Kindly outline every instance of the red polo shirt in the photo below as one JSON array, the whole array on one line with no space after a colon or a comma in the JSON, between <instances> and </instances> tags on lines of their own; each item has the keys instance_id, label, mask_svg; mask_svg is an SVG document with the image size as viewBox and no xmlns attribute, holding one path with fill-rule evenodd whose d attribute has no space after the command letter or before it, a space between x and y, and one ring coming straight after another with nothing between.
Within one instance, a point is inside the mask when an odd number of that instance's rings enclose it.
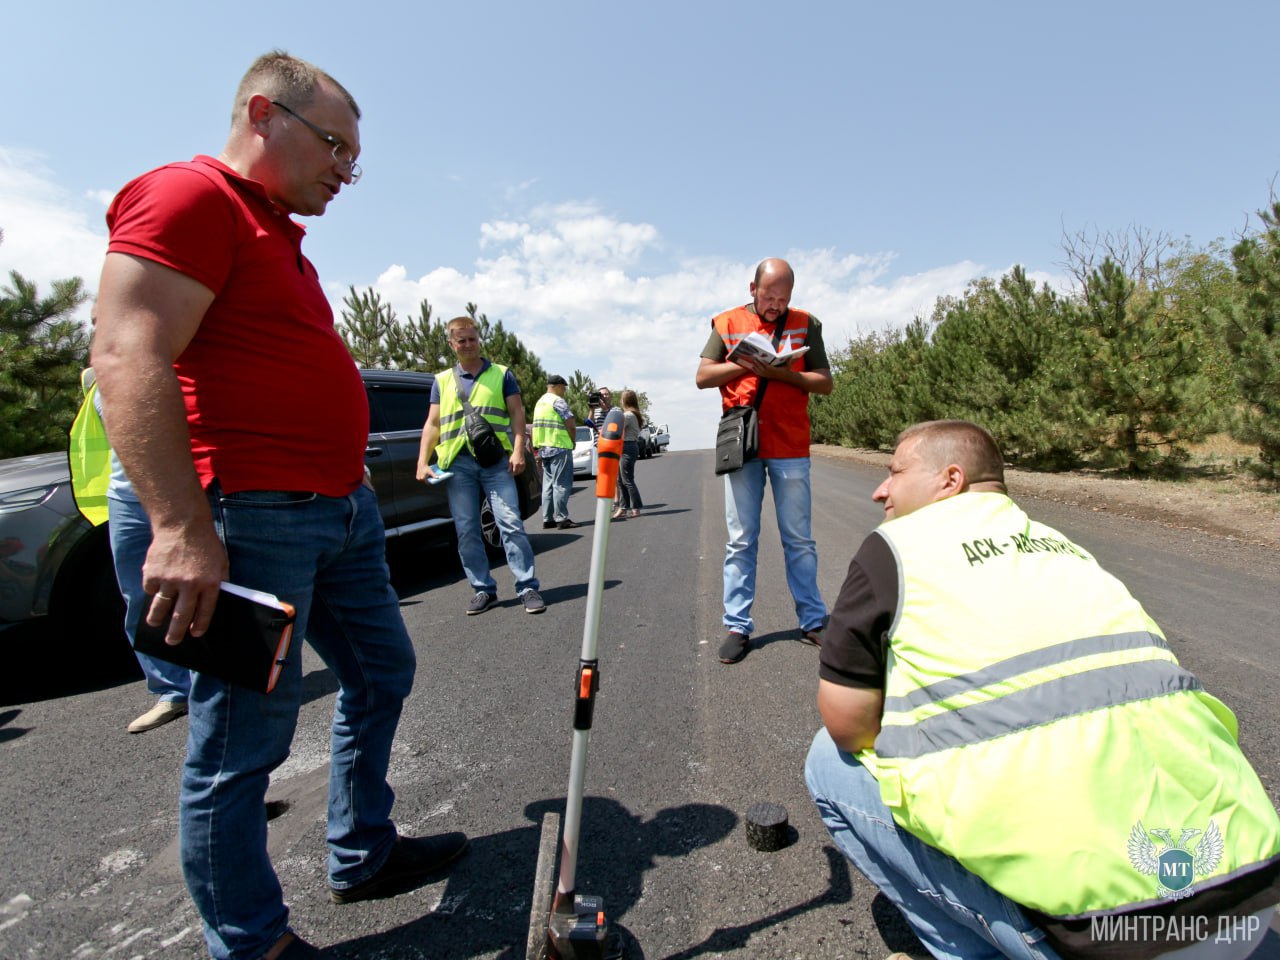
<instances>
[{"instance_id":1,"label":"red polo shirt","mask_svg":"<svg viewBox=\"0 0 1280 960\"><path fill-rule=\"evenodd\" d=\"M216 295L192 340L174 364L185 401L193 459L203 487L216 477L225 493L252 489L312 491L330 496L346 496L361 482L369 422L367 400L359 372L334 327L334 318L313 266L300 252L304 229L267 198L261 184L243 178L214 158L199 156L189 163L172 163L133 180L119 192L108 211L109 250L158 262L198 281Z\"/></svg>"}]
</instances>

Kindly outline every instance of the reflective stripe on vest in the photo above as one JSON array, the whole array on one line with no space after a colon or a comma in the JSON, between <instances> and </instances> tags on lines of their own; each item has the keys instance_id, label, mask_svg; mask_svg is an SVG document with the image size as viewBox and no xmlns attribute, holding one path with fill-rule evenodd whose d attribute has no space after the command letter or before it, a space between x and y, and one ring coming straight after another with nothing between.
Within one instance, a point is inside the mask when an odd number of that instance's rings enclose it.
<instances>
[{"instance_id":1,"label":"reflective stripe on vest","mask_svg":"<svg viewBox=\"0 0 1280 960\"><path fill-rule=\"evenodd\" d=\"M94 404L97 388L96 382L90 382L84 392L84 398L69 432L68 457L71 475L73 496L80 513L96 527L108 520L108 507L106 495L111 475L111 450L102 421ZM88 381L88 370L82 377L82 384Z\"/></svg>"},{"instance_id":2,"label":"reflective stripe on vest","mask_svg":"<svg viewBox=\"0 0 1280 960\"><path fill-rule=\"evenodd\" d=\"M532 443L535 448L555 447L570 450L574 448L574 441L570 434L566 423L555 409L555 401L561 398L549 392L539 399L534 411Z\"/></svg>"},{"instance_id":3,"label":"reflective stripe on vest","mask_svg":"<svg viewBox=\"0 0 1280 960\"><path fill-rule=\"evenodd\" d=\"M440 439L436 448L437 461L440 469L447 469L467 445L464 427L465 412L457 393L456 372L453 368L436 375L440 388ZM507 368L492 362L475 381L467 402L492 425L505 451L510 454L513 448L510 432L510 419L503 395L503 383Z\"/></svg>"},{"instance_id":4,"label":"reflective stripe on vest","mask_svg":"<svg viewBox=\"0 0 1280 960\"><path fill-rule=\"evenodd\" d=\"M1201 857L1190 891L1232 883L1232 878L1280 854L1280 822L1265 789L1237 746L1235 716L1178 663L1159 629L1125 587L1061 533L1034 522L1004 494L966 492L887 522L877 529L898 559L899 599L886 650L885 709L874 749L859 756L880 783L881 796L901 828L952 857L1013 901L1055 917L1095 916L1164 901L1160 877L1131 860L1130 843L1135 830L1204 837L1212 825L1223 841L1220 857Z\"/></svg>"},{"instance_id":5,"label":"reflective stripe on vest","mask_svg":"<svg viewBox=\"0 0 1280 960\"><path fill-rule=\"evenodd\" d=\"M808 413L808 393L802 389L774 380L766 390L759 414L759 457L763 459L809 457L810 425ZM747 305L719 314L712 324L726 346L726 353L746 335L757 331L772 339L774 332L773 325L766 326ZM748 374L734 379L720 387L723 409L752 404L761 382L759 377ZM785 347L789 342L797 347L802 345L809 332L810 316L806 311L789 309L785 317L780 347ZM790 369L800 371L804 369L805 357L801 355L790 363Z\"/></svg>"},{"instance_id":6,"label":"reflective stripe on vest","mask_svg":"<svg viewBox=\"0 0 1280 960\"><path fill-rule=\"evenodd\" d=\"M1183 690L1203 690L1198 679L1175 663L1164 660L1092 666L1088 663L1099 655L1128 650L1169 650L1164 638L1143 632L1070 641L1023 654L962 677L941 681L902 697L885 698L884 711L888 723L875 743L881 757L911 758L1008 734L1031 726L1106 707ZM1071 668L1089 671L1061 677L1058 667L1072 664Z\"/></svg>"}]
</instances>

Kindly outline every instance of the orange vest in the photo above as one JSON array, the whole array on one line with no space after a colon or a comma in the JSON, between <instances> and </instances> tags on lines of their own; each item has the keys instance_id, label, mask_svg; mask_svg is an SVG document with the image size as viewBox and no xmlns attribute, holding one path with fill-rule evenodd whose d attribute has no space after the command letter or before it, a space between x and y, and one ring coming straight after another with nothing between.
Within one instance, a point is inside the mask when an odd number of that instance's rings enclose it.
<instances>
[{"instance_id":1,"label":"orange vest","mask_svg":"<svg viewBox=\"0 0 1280 960\"><path fill-rule=\"evenodd\" d=\"M808 392L780 381L772 381L766 391L759 412L759 459L809 457L810 425L808 413ZM741 306L716 316L712 325L725 343L726 351L730 350L748 333L758 331L772 339L774 331L747 306ZM759 377L749 374L735 379L720 387L723 408L752 405L761 381ZM810 317L808 313L792 308L786 313L780 347L786 348L789 340L794 347L802 345L807 337ZM801 356L791 362L790 368L797 371L804 370L805 357Z\"/></svg>"}]
</instances>

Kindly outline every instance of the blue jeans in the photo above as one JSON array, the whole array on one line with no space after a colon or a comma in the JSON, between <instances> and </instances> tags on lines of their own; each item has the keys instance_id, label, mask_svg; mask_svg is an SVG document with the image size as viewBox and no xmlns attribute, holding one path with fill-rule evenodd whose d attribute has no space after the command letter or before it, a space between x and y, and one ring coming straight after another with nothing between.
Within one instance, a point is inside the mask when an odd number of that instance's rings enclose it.
<instances>
[{"instance_id":1,"label":"blue jeans","mask_svg":"<svg viewBox=\"0 0 1280 960\"><path fill-rule=\"evenodd\" d=\"M922 942L938 960L995 960L1007 957L1016 960L1057 960L1058 955L1044 940L1044 932L1030 922L1017 904L1003 896L952 858L899 828L881 798L878 782L854 756L838 749L824 727L814 738L805 766L806 783L828 830L843 854L897 906Z\"/></svg>"},{"instance_id":2,"label":"blue jeans","mask_svg":"<svg viewBox=\"0 0 1280 960\"><path fill-rule=\"evenodd\" d=\"M827 611L817 587L817 551L811 530L810 459L806 458L758 459L749 461L739 470L725 476L725 498L728 539L724 564L724 624L729 630L750 636L755 626L750 615L755 593L757 560L763 498L766 475L773 492L774 505L783 548L787 579L801 631L818 630L824 625Z\"/></svg>"},{"instance_id":3,"label":"blue jeans","mask_svg":"<svg viewBox=\"0 0 1280 960\"><path fill-rule=\"evenodd\" d=\"M568 503L572 490L573 477L572 450L557 448L554 454L544 454L541 460L543 471L543 520L549 522L559 522L569 518Z\"/></svg>"},{"instance_id":4,"label":"blue jeans","mask_svg":"<svg viewBox=\"0 0 1280 960\"><path fill-rule=\"evenodd\" d=\"M539 583L534 572L534 556L519 513L519 500L515 479L509 471L509 459L504 457L492 467L482 468L468 452L462 451L449 466L453 478L446 481L449 504L457 535L458 549L464 572L472 588L496 596L497 590L481 534L480 503L482 495L487 497L498 527L509 567L515 579L516 594L521 594L528 589L539 589Z\"/></svg>"},{"instance_id":5,"label":"blue jeans","mask_svg":"<svg viewBox=\"0 0 1280 960\"><path fill-rule=\"evenodd\" d=\"M634 477L635 466L639 453L638 441L624 441L620 464L619 488L620 492L619 507L623 509L641 509L643 505Z\"/></svg>"},{"instance_id":6,"label":"blue jeans","mask_svg":"<svg viewBox=\"0 0 1280 960\"><path fill-rule=\"evenodd\" d=\"M126 602L125 631L131 645L134 641L135 627L144 609L149 606L150 598L142 589L142 568L152 539L149 518L138 500L108 497L110 543L117 583ZM145 675L148 691L163 701L183 702L187 701L191 680L190 672L186 668L135 651L136 658Z\"/></svg>"},{"instance_id":7,"label":"blue jeans","mask_svg":"<svg viewBox=\"0 0 1280 960\"><path fill-rule=\"evenodd\" d=\"M335 498L299 493L253 491L218 497L215 485L209 496L215 524L227 549L231 582L275 594L296 608L294 638L275 691L265 695L195 672L191 691L188 751L181 784L180 847L184 876L205 925L206 944L214 958L259 958L288 928L288 909L267 852L267 820L264 802L270 773L288 757L302 699L301 638L305 637L331 671L339 684L333 718L328 810L329 882L340 890L364 882L383 865L397 834L390 817L394 796L385 776L403 700L413 685L415 655L389 581L383 527L374 493L364 485L348 496Z\"/></svg>"}]
</instances>

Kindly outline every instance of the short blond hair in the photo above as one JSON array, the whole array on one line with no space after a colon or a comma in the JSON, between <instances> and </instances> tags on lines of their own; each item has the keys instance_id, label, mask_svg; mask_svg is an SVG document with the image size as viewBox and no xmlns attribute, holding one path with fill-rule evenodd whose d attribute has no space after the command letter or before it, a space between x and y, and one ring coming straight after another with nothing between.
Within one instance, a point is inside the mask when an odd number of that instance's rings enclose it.
<instances>
[{"instance_id":1,"label":"short blond hair","mask_svg":"<svg viewBox=\"0 0 1280 960\"><path fill-rule=\"evenodd\" d=\"M478 329L475 319L467 315L462 315L450 319L446 324L446 332L450 340L456 329L470 328L476 330L478 335Z\"/></svg>"},{"instance_id":2,"label":"short blond hair","mask_svg":"<svg viewBox=\"0 0 1280 960\"><path fill-rule=\"evenodd\" d=\"M980 425L964 420L934 420L915 424L902 431L897 438L897 446L914 439L919 441L915 451L922 461L932 469L941 470L953 463L964 469L967 482L1004 482L1003 459L994 437Z\"/></svg>"},{"instance_id":3,"label":"short blond hair","mask_svg":"<svg viewBox=\"0 0 1280 960\"><path fill-rule=\"evenodd\" d=\"M295 109L304 108L313 101L318 86L323 83L331 84L345 100L358 121L362 113L351 94L334 78L311 63L277 49L261 56L251 65L242 78L236 92L233 108L232 122L234 126L252 96L257 93L282 102Z\"/></svg>"}]
</instances>

